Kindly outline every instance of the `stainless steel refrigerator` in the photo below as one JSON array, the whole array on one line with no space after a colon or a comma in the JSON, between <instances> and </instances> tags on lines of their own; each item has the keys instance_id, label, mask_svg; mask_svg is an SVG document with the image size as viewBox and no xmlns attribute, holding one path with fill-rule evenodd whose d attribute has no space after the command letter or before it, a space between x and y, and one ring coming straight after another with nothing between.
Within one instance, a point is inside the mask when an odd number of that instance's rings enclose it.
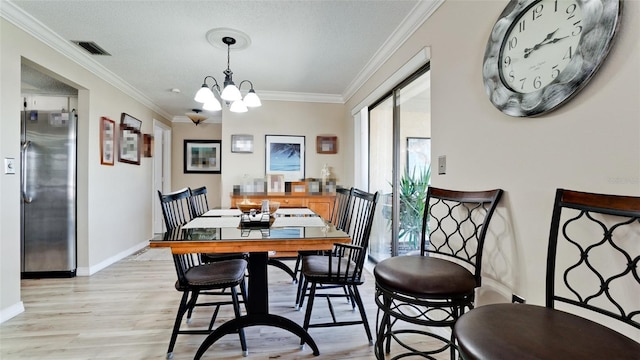
<instances>
[{"instance_id":1,"label":"stainless steel refrigerator","mask_svg":"<svg viewBox=\"0 0 640 360\"><path fill-rule=\"evenodd\" d=\"M53 111L34 111L22 111L21 190L22 194L21 209L21 228L22 278L59 277L73 277L76 273L76 129L77 117L75 112Z\"/></svg>"}]
</instances>

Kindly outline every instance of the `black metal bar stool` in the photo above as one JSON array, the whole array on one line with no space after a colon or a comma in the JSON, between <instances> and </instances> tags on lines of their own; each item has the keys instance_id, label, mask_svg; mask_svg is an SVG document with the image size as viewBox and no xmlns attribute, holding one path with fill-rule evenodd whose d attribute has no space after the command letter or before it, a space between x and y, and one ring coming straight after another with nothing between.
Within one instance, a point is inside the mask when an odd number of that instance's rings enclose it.
<instances>
[{"instance_id":1,"label":"black metal bar stool","mask_svg":"<svg viewBox=\"0 0 640 360\"><path fill-rule=\"evenodd\" d=\"M376 284L376 303L378 307L377 336L375 351L377 359L384 359L391 351L392 340L405 350L393 359L416 355L431 358L435 354L450 350L451 358L455 359L455 348L453 336L447 338L431 331L428 327L452 327L466 308L473 308L475 287L480 286L480 272L483 246L489 222L502 194L502 190L478 191L456 191L429 187L426 198L426 205L423 217L420 255L399 256L386 259L377 264L374 269ZM437 340L443 344L437 349L419 349L408 341L409 337L415 337L416 333Z\"/></svg>"},{"instance_id":2,"label":"black metal bar stool","mask_svg":"<svg viewBox=\"0 0 640 360\"><path fill-rule=\"evenodd\" d=\"M640 197L633 197L587 193L558 189L553 212L548 248L546 288L546 306L518 304L497 304L482 306L468 312L457 321L454 330L461 356L465 359L640 359L640 343L622 334L623 331L640 340Z\"/></svg>"}]
</instances>

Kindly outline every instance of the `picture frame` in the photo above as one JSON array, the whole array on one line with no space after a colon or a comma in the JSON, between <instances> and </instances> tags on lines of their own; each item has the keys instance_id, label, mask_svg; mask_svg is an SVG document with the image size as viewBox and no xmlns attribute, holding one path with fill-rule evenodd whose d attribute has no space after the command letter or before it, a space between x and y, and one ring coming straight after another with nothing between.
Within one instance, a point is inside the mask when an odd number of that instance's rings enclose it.
<instances>
[{"instance_id":1,"label":"picture frame","mask_svg":"<svg viewBox=\"0 0 640 360\"><path fill-rule=\"evenodd\" d=\"M114 153L116 129L115 131L115 121L110 119L106 117L101 117L100 122L100 151L101 165L113 166L115 157Z\"/></svg>"},{"instance_id":2,"label":"picture frame","mask_svg":"<svg viewBox=\"0 0 640 360\"><path fill-rule=\"evenodd\" d=\"M126 126L120 125L119 152L119 161L125 163L140 165L140 143L141 133Z\"/></svg>"},{"instance_id":3,"label":"picture frame","mask_svg":"<svg viewBox=\"0 0 640 360\"><path fill-rule=\"evenodd\" d=\"M153 155L154 140L154 136L150 134L143 134L142 139L143 137L143 157L152 157Z\"/></svg>"},{"instance_id":4,"label":"picture frame","mask_svg":"<svg viewBox=\"0 0 640 360\"><path fill-rule=\"evenodd\" d=\"M421 137L406 137L406 167L410 174L419 174L426 170L426 168L430 166L431 162L431 138Z\"/></svg>"},{"instance_id":5,"label":"picture frame","mask_svg":"<svg viewBox=\"0 0 640 360\"><path fill-rule=\"evenodd\" d=\"M297 181L305 178L305 136L277 135L265 135L265 173L267 176L271 174L280 174L284 175L285 181Z\"/></svg>"},{"instance_id":6,"label":"picture frame","mask_svg":"<svg viewBox=\"0 0 640 360\"><path fill-rule=\"evenodd\" d=\"M198 173L221 174L221 140L184 140L184 162L183 173Z\"/></svg>"},{"instance_id":7,"label":"picture frame","mask_svg":"<svg viewBox=\"0 0 640 360\"><path fill-rule=\"evenodd\" d=\"M136 131L140 132L141 128L142 121L130 115L123 112L121 115L121 126L123 126Z\"/></svg>"},{"instance_id":8,"label":"picture frame","mask_svg":"<svg viewBox=\"0 0 640 360\"><path fill-rule=\"evenodd\" d=\"M236 134L231 136L231 153L253 153L253 135L243 134Z\"/></svg>"},{"instance_id":9,"label":"picture frame","mask_svg":"<svg viewBox=\"0 0 640 360\"><path fill-rule=\"evenodd\" d=\"M316 152L320 154L337 154L337 136L317 136L316 141Z\"/></svg>"},{"instance_id":10,"label":"picture frame","mask_svg":"<svg viewBox=\"0 0 640 360\"><path fill-rule=\"evenodd\" d=\"M267 177L267 194L285 194L285 178L283 174L268 174Z\"/></svg>"}]
</instances>

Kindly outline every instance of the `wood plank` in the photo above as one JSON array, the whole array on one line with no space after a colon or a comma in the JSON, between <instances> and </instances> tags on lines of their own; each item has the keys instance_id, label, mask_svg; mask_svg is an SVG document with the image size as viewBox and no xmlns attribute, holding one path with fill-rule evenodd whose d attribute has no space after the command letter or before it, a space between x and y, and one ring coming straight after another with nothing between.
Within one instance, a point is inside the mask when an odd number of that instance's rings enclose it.
<instances>
[{"instance_id":1,"label":"wood plank","mask_svg":"<svg viewBox=\"0 0 640 360\"><path fill-rule=\"evenodd\" d=\"M78 277L70 279L38 279L22 280L22 298L26 311L0 325L0 358L13 360L30 359L164 359L181 294L174 289L176 275L169 248L148 249L127 258L89 277ZM369 346L363 326L352 326L311 329L310 333L318 344L322 355L314 357L308 347L300 350L296 336L279 328L267 327L247 328L248 359L374 359L373 347ZM283 271L269 266L270 311L302 324L305 312L294 310L296 286ZM242 359L238 336L227 335L209 349L203 359ZM192 359L204 335L179 335L174 352L174 360ZM367 272L365 284L360 287L371 326L374 333L377 308L374 301L374 282L371 274ZM191 324L183 324L183 328L195 328L207 326L211 313L211 309L197 308ZM345 301L334 299L334 307L340 319L358 316ZM315 320L330 317L325 301L318 299L312 315ZM216 323L220 324L233 316L231 308L225 308ZM294 260L286 260L292 266Z\"/></svg>"}]
</instances>

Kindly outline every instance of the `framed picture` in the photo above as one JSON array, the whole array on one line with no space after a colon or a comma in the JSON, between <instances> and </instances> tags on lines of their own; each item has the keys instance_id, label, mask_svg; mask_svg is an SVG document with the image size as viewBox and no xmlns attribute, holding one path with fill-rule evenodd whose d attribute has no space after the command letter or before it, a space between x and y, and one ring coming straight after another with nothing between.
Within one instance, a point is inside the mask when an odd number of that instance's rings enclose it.
<instances>
[{"instance_id":1,"label":"framed picture","mask_svg":"<svg viewBox=\"0 0 640 360\"><path fill-rule=\"evenodd\" d=\"M231 153L253 153L253 135L243 135L239 134L237 135L231 135Z\"/></svg>"},{"instance_id":2,"label":"framed picture","mask_svg":"<svg viewBox=\"0 0 640 360\"><path fill-rule=\"evenodd\" d=\"M431 164L430 152L431 148L431 138L411 137L406 137L406 164L409 174L415 174L417 175L423 173Z\"/></svg>"},{"instance_id":3,"label":"framed picture","mask_svg":"<svg viewBox=\"0 0 640 360\"><path fill-rule=\"evenodd\" d=\"M100 148L101 164L105 165L114 166L114 157L115 135L115 121L109 119L105 117L101 117L100 122Z\"/></svg>"},{"instance_id":4,"label":"framed picture","mask_svg":"<svg viewBox=\"0 0 640 360\"><path fill-rule=\"evenodd\" d=\"M121 126L140 132L142 121L139 120L132 116L122 112L121 117Z\"/></svg>"},{"instance_id":5,"label":"framed picture","mask_svg":"<svg viewBox=\"0 0 640 360\"><path fill-rule=\"evenodd\" d=\"M305 178L305 136L299 136L265 135L265 171L266 175L273 174L283 174L286 181L297 181Z\"/></svg>"},{"instance_id":6,"label":"framed picture","mask_svg":"<svg viewBox=\"0 0 640 360\"><path fill-rule=\"evenodd\" d=\"M284 193L285 191L285 180L284 175L280 174L271 174L267 175L267 192L272 194L275 193Z\"/></svg>"},{"instance_id":7,"label":"framed picture","mask_svg":"<svg viewBox=\"0 0 640 360\"><path fill-rule=\"evenodd\" d=\"M121 162L133 164L138 165L140 164L140 139L141 135L139 131L134 130L126 126L121 125L120 128L119 153L119 161Z\"/></svg>"},{"instance_id":8,"label":"framed picture","mask_svg":"<svg viewBox=\"0 0 640 360\"><path fill-rule=\"evenodd\" d=\"M152 157L153 155L154 138L153 135L149 134L143 134L143 157Z\"/></svg>"},{"instance_id":9,"label":"framed picture","mask_svg":"<svg viewBox=\"0 0 640 360\"><path fill-rule=\"evenodd\" d=\"M184 173L204 173L221 174L221 140L184 140Z\"/></svg>"},{"instance_id":10,"label":"framed picture","mask_svg":"<svg viewBox=\"0 0 640 360\"><path fill-rule=\"evenodd\" d=\"M316 143L316 149L317 153L322 154L337 154L337 136L317 136Z\"/></svg>"}]
</instances>

